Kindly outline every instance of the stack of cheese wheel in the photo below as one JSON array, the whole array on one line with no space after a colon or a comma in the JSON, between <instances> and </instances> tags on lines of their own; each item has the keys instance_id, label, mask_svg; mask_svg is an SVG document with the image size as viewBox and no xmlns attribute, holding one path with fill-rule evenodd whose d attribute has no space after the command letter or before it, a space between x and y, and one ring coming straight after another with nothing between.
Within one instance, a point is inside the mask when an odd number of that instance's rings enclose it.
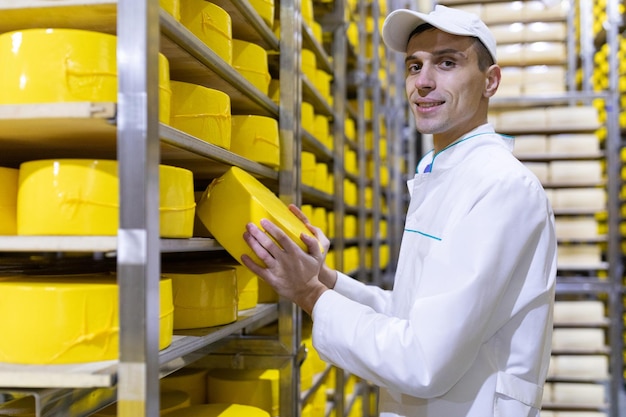
<instances>
[{"instance_id":1,"label":"stack of cheese wheel","mask_svg":"<svg viewBox=\"0 0 626 417\"><path fill-rule=\"evenodd\" d=\"M315 54L312 50L308 49L302 49L301 53L302 69L303 74L307 77L310 83L314 83L316 78L317 62Z\"/></svg>"},{"instance_id":2,"label":"stack of cheese wheel","mask_svg":"<svg viewBox=\"0 0 626 417\"><path fill-rule=\"evenodd\" d=\"M164 264L162 276L172 279L174 299L174 329L187 329L209 327L231 323L237 319L238 306L236 272L233 268L199 265L195 264L177 265L170 265Z\"/></svg>"},{"instance_id":3,"label":"stack of cheese wheel","mask_svg":"<svg viewBox=\"0 0 626 417\"><path fill-rule=\"evenodd\" d=\"M231 143L231 104L230 97L225 93L221 91L190 83L175 81L171 81L172 91L170 125L197 138L229 150Z\"/></svg>"},{"instance_id":4,"label":"stack of cheese wheel","mask_svg":"<svg viewBox=\"0 0 626 417\"><path fill-rule=\"evenodd\" d=\"M17 234L24 235L116 235L118 231L119 203L118 161L103 160L61 159L63 160L41 160L22 163L20 167L17 206ZM188 170L171 166L161 165L159 169L160 205L160 219L161 237L192 237L195 208L192 173Z\"/></svg>"},{"instance_id":5,"label":"stack of cheese wheel","mask_svg":"<svg viewBox=\"0 0 626 417\"><path fill-rule=\"evenodd\" d=\"M18 178L18 170L13 168L0 167L0 189L3 191L0 194L0 235L14 235L17 231L17 222L16 218L17 214L17 200Z\"/></svg>"},{"instance_id":6,"label":"stack of cheese wheel","mask_svg":"<svg viewBox=\"0 0 626 417\"><path fill-rule=\"evenodd\" d=\"M240 115L236 116L232 116L232 137L230 150L235 153L244 157L271 167L277 168L280 164L280 148L278 123L276 119L270 117L254 115Z\"/></svg>"},{"instance_id":7,"label":"stack of cheese wheel","mask_svg":"<svg viewBox=\"0 0 626 417\"><path fill-rule=\"evenodd\" d=\"M0 81L0 104L19 104L69 102L117 102L117 82L116 37L110 34L74 29L27 29L19 31L9 32L0 35ZM164 55L159 54L159 120L164 123L169 123L170 106L169 63Z\"/></svg>"},{"instance_id":8,"label":"stack of cheese wheel","mask_svg":"<svg viewBox=\"0 0 626 417\"><path fill-rule=\"evenodd\" d=\"M270 417L269 413L256 407L239 404L201 404L177 410L164 414L164 416L171 417Z\"/></svg>"},{"instance_id":9,"label":"stack of cheese wheel","mask_svg":"<svg viewBox=\"0 0 626 417\"><path fill-rule=\"evenodd\" d=\"M264 94L267 95L269 91L269 85L271 80L271 76L269 72L268 59L267 51L257 44L241 40L233 39L233 53L232 66L247 80Z\"/></svg>"},{"instance_id":10,"label":"stack of cheese wheel","mask_svg":"<svg viewBox=\"0 0 626 417\"><path fill-rule=\"evenodd\" d=\"M262 262L250 248L242 237L248 223L252 222L260 226L260 220L265 218L282 228L289 237L304 250L308 249L300 237L303 234L314 236L306 227L271 190L250 174L237 167L231 167L226 173L211 182L198 202L197 215L209 231L228 252L232 256L239 261L245 253L258 263Z\"/></svg>"},{"instance_id":11,"label":"stack of cheese wheel","mask_svg":"<svg viewBox=\"0 0 626 417\"><path fill-rule=\"evenodd\" d=\"M160 416L164 415L169 412L191 406L190 397L186 392L179 390L170 390L168 391L160 391ZM92 417L117 417L117 404L115 403L93 414Z\"/></svg>"},{"instance_id":12,"label":"stack of cheese wheel","mask_svg":"<svg viewBox=\"0 0 626 417\"><path fill-rule=\"evenodd\" d=\"M274 22L274 15L275 5L274 0L249 0L250 5L256 10L259 15L268 26L272 29Z\"/></svg>"},{"instance_id":13,"label":"stack of cheese wheel","mask_svg":"<svg viewBox=\"0 0 626 417\"><path fill-rule=\"evenodd\" d=\"M203 368L195 367L184 367L165 377L160 380L160 390L165 391L180 390L186 393L189 397L191 405L201 404L206 403L206 392L207 388L206 383L206 377L208 370Z\"/></svg>"},{"instance_id":14,"label":"stack of cheese wheel","mask_svg":"<svg viewBox=\"0 0 626 417\"><path fill-rule=\"evenodd\" d=\"M180 22L228 64L232 64L233 51L232 22L230 15L223 9L217 5L204 0L186 0L182 2L180 9Z\"/></svg>"},{"instance_id":15,"label":"stack of cheese wheel","mask_svg":"<svg viewBox=\"0 0 626 417\"><path fill-rule=\"evenodd\" d=\"M256 407L266 411L273 417L278 416L279 410L279 371L274 369L262 370L252 369L213 369L209 371L207 380L208 392L207 399L209 403L228 403L243 404Z\"/></svg>"},{"instance_id":16,"label":"stack of cheese wheel","mask_svg":"<svg viewBox=\"0 0 626 417\"><path fill-rule=\"evenodd\" d=\"M114 275L97 275L61 276L24 276L4 277L0 282L0 315L4 318L0 322L0 331L4 335L0 340L0 362L23 364L56 364L79 363L117 359L119 335L119 289ZM171 343L173 330L172 280L162 279L159 286L160 298L159 349L163 349Z\"/></svg>"}]
</instances>

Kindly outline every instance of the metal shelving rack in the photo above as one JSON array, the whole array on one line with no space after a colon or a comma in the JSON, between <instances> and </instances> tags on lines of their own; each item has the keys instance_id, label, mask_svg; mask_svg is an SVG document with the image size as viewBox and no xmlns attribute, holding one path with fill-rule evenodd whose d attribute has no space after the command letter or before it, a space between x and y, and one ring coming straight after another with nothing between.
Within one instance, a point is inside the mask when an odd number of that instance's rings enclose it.
<instances>
[{"instance_id":1,"label":"metal shelving rack","mask_svg":"<svg viewBox=\"0 0 626 417\"><path fill-rule=\"evenodd\" d=\"M301 342L301 311L291 303L283 300L241 312L236 323L195 331L177 331L169 348L158 351L158 287L161 254L224 251L212 238L168 239L159 238L158 189L158 164L163 162L192 170L196 180L207 182L235 165L276 185L280 198L286 203L312 202L336 211L333 246L339 255L349 243L343 239L343 215L360 208L346 206L343 195L345 129L344 118L349 111L347 103L349 52L346 35L345 0L335 0L331 10L321 20L330 37L329 45L321 45L301 18L301 0L280 0L281 37L277 37L246 0L210 0L226 10L239 25L233 25L233 37L253 41L272 51L279 51L280 106L262 93L158 5L158 0L30 0L17 3L11 0L0 0L0 32L36 27L68 27L117 34L118 75L119 85L117 103L47 103L39 105L0 106L0 137L7 146L1 162L15 166L28 159L59 157L94 157L119 160L120 171L120 228L117 236L0 236L0 251L10 253L48 253L93 252L94 257L115 260L120 288L120 360L75 365L27 367L0 363L0 396L35 398L37 417L86 416L117 400L120 417L152 417L159 414L159 379L192 363L217 364L229 363L236 368L280 368L280 417L299 416L303 402L328 374L330 367L307 394L299 391L299 367L306 354ZM159 51L169 58L171 77L227 92L234 110L278 118L281 141L281 168L279 172L158 122L157 58ZM320 160L331 163L335 179L335 193L331 196L301 184L300 151L312 150ZM303 99L314 103L315 110L333 119L334 150L329 150L301 127L300 110ZM318 66L333 74L333 106L328 104L301 72L300 51L306 46L315 52ZM340 415L347 414L355 397L345 398L342 390L337 388L330 406ZM376 108L384 112L381 88L375 72L361 87L372 91ZM249 337L252 330L277 321L278 333L274 339ZM362 13L379 14L377 6L360 2ZM370 386L360 386L354 395L369 398ZM336 372L336 386L342 388L348 375ZM366 214L380 220L380 205ZM336 267L342 270L343 258L337 255ZM85 134L93 138L92 144L82 140ZM377 260L369 273L376 277ZM383 192L374 180L377 196ZM397 103L388 95L388 106ZM362 401L368 414L369 401ZM372 128L380 134L375 120ZM379 40L377 32L374 36L375 46ZM398 191L392 197L402 200ZM399 145L392 149L400 155ZM365 186L363 169L361 187Z\"/></svg>"}]
</instances>

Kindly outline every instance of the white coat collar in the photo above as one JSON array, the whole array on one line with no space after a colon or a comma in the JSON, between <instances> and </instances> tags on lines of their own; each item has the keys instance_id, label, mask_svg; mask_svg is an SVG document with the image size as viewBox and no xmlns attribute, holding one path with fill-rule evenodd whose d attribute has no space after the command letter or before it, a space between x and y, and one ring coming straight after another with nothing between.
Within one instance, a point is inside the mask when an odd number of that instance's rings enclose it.
<instances>
[{"instance_id":1,"label":"white coat collar","mask_svg":"<svg viewBox=\"0 0 626 417\"><path fill-rule=\"evenodd\" d=\"M455 165L477 146L486 141L492 143L499 143L508 148L511 152L513 149L514 141L512 137L496 133L492 125L488 123L486 123L470 131L437 153L435 154L433 149L422 157L417 166L416 173L420 174L425 172L429 172L435 169L440 170Z\"/></svg>"}]
</instances>

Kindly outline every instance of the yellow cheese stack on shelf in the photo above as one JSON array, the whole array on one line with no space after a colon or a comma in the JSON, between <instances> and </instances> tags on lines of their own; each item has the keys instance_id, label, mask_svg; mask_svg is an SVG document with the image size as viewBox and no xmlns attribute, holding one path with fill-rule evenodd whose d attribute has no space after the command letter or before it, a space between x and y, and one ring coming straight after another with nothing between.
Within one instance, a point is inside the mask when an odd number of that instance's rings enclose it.
<instances>
[{"instance_id":1,"label":"yellow cheese stack on shelf","mask_svg":"<svg viewBox=\"0 0 626 417\"><path fill-rule=\"evenodd\" d=\"M271 78L269 71L267 51L257 44L241 40L233 39L233 53L232 66L246 79L254 86L260 90L264 94L268 95Z\"/></svg>"},{"instance_id":2,"label":"yellow cheese stack on shelf","mask_svg":"<svg viewBox=\"0 0 626 417\"><path fill-rule=\"evenodd\" d=\"M231 147L231 103L230 98L225 92L190 83L175 81L171 81L172 90L170 122L171 126L197 138L221 147L227 149Z\"/></svg>"},{"instance_id":3,"label":"yellow cheese stack on shelf","mask_svg":"<svg viewBox=\"0 0 626 417\"><path fill-rule=\"evenodd\" d=\"M301 124L303 129L309 133L313 133L315 129L315 116L314 107L311 103L305 102L301 102Z\"/></svg>"},{"instance_id":4,"label":"yellow cheese stack on shelf","mask_svg":"<svg viewBox=\"0 0 626 417\"><path fill-rule=\"evenodd\" d=\"M45 276L23 276L7 277L0 280L0 313L3 319L0 323L0 330L4 336L0 340L0 362L23 364L56 364L79 363L118 359L119 317L118 286L113 275L82 275L75 277ZM160 283L160 303L159 348L163 349L171 343L173 318L172 287L171 280L163 279Z\"/></svg>"},{"instance_id":5,"label":"yellow cheese stack on shelf","mask_svg":"<svg viewBox=\"0 0 626 417\"><path fill-rule=\"evenodd\" d=\"M169 391L160 391L160 416L162 416L169 412L191 406L190 397L186 392L179 390L173 390ZM91 415L93 417L117 417L117 404L114 403Z\"/></svg>"},{"instance_id":6,"label":"yellow cheese stack on shelf","mask_svg":"<svg viewBox=\"0 0 626 417\"><path fill-rule=\"evenodd\" d=\"M237 167L231 167L224 175L212 181L203 194L198 204L197 211L198 217L209 231L228 252L232 256L238 261L244 253L248 255L257 262L262 263L244 241L242 236L246 229L246 224L252 222L260 226L260 220L266 218L281 227L291 239L303 249L308 250L300 238L301 234L313 235L304 225L271 190L250 174Z\"/></svg>"},{"instance_id":7,"label":"yellow cheese stack on shelf","mask_svg":"<svg viewBox=\"0 0 626 417\"><path fill-rule=\"evenodd\" d=\"M311 152L303 151L301 154L301 183L314 188L316 180L315 179L317 171L317 162L315 154Z\"/></svg>"},{"instance_id":8,"label":"yellow cheese stack on shelf","mask_svg":"<svg viewBox=\"0 0 626 417\"><path fill-rule=\"evenodd\" d=\"M279 371L274 369L264 370L218 369L214 369L209 372L207 380L208 392L207 399L209 403L231 403L242 404L260 408L268 413L273 417L278 416L279 410Z\"/></svg>"},{"instance_id":9,"label":"yellow cheese stack on shelf","mask_svg":"<svg viewBox=\"0 0 626 417\"><path fill-rule=\"evenodd\" d=\"M235 153L249 159L266 165L275 168L280 167L280 146L278 121L270 117L253 115L239 115L237 116L232 116L232 136L230 150Z\"/></svg>"},{"instance_id":10,"label":"yellow cheese stack on shelf","mask_svg":"<svg viewBox=\"0 0 626 417\"><path fill-rule=\"evenodd\" d=\"M315 73L314 84L318 91L326 100L332 107L333 104L333 98L331 92L332 75L321 69L316 69Z\"/></svg>"},{"instance_id":11,"label":"yellow cheese stack on shelf","mask_svg":"<svg viewBox=\"0 0 626 417\"><path fill-rule=\"evenodd\" d=\"M180 10L180 22L205 44L227 63L231 65L233 61L233 52L232 21L230 16L225 10L213 3L203 0L186 0L181 3Z\"/></svg>"},{"instance_id":12,"label":"yellow cheese stack on shelf","mask_svg":"<svg viewBox=\"0 0 626 417\"><path fill-rule=\"evenodd\" d=\"M176 21L180 21L180 0L159 0L159 4L161 8L162 8L171 15Z\"/></svg>"},{"instance_id":13,"label":"yellow cheese stack on shelf","mask_svg":"<svg viewBox=\"0 0 626 417\"><path fill-rule=\"evenodd\" d=\"M163 415L169 417L270 417L269 413L256 407L239 404L202 404L200 405L196 405L171 412Z\"/></svg>"},{"instance_id":14,"label":"yellow cheese stack on shelf","mask_svg":"<svg viewBox=\"0 0 626 417\"><path fill-rule=\"evenodd\" d=\"M301 60L302 72L308 79L311 83L315 83L316 76L317 66L315 53L309 49L302 49L301 54Z\"/></svg>"},{"instance_id":15,"label":"yellow cheese stack on shelf","mask_svg":"<svg viewBox=\"0 0 626 417\"><path fill-rule=\"evenodd\" d=\"M258 303L258 298L259 278L250 270L246 267L240 264L233 264L232 267L236 270L236 275L238 298L238 303L237 307L239 311L256 307Z\"/></svg>"},{"instance_id":16,"label":"yellow cheese stack on shelf","mask_svg":"<svg viewBox=\"0 0 626 417\"><path fill-rule=\"evenodd\" d=\"M208 370L203 368L184 367L165 377L160 380L160 391L171 391L180 390L186 393L189 397L191 405L202 404L206 402L206 377Z\"/></svg>"},{"instance_id":17,"label":"yellow cheese stack on shelf","mask_svg":"<svg viewBox=\"0 0 626 417\"><path fill-rule=\"evenodd\" d=\"M21 104L67 102L117 102L117 85L116 36L98 32L73 29L26 29L19 31L9 32L0 35L0 81L0 104ZM159 54L159 120L164 123L169 123L170 97L169 63L164 55Z\"/></svg>"},{"instance_id":18,"label":"yellow cheese stack on shelf","mask_svg":"<svg viewBox=\"0 0 626 417\"><path fill-rule=\"evenodd\" d=\"M17 233L21 235L116 235L118 230L119 204L119 186L117 161L104 160L61 159L63 160L41 160L21 163L19 177L17 211ZM190 170L162 165L159 167L160 185L160 220L161 236L179 238L192 236L195 205L193 190L193 176Z\"/></svg>"},{"instance_id":19,"label":"yellow cheese stack on shelf","mask_svg":"<svg viewBox=\"0 0 626 417\"><path fill-rule=\"evenodd\" d=\"M272 29L274 22L274 15L275 5L274 0L249 0L250 5L256 10L259 15L267 24Z\"/></svg>"},{"instance_id":20,"label":"yellow cheese stack on shelf","mask_svg":"<svg viewBox=\"0 0 626 417\"><path fill-rule=\"evenodd\" d=\"M172 280L174 311L174 329L187 329L208 327L227 324L237 320L237 291L236 272L233 268L219 267L204 267L191 265L181 266L173 266L164 265L162 275Z\"/></svg>"},{"instance_id":21,"label":"yellow cheese stack on shelf","mask_svg":"<svg viewBox=\"0 0 626 417\"><path fill-rule=\"evenodd\" d=\"M17 214L17 206L18 170L13 168L0 167L0 188L2 191L0 194L0 235L15 235L17 231L17 222L16 218Z\"/></svg>"}]
</instances>

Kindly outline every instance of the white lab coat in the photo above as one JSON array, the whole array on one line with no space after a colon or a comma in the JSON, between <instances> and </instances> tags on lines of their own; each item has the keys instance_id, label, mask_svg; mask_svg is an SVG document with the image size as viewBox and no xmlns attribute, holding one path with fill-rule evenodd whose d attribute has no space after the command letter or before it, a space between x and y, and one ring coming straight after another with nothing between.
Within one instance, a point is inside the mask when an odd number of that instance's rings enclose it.
<instances>
[{"instance_id":1,"label":"white lab coat","mask_svg":"<svg viewBox=\"0 0 626 417\"><path fill-rule=\"evenodd\" d=\"M313 310L313 345L324 359L381 387L379 408L380 416L441 417L538 417L550 357L556 264L556 244L553 213L539 180L512 155L512 138L500 137L489 124L479 127L433 157L432 153L423 158L414 179L410 182L411 195L393 290L385 291L340 274L334 289L321 295ZM432 173L421 173L432 162Z\"/></svg>"}]
</instances>

